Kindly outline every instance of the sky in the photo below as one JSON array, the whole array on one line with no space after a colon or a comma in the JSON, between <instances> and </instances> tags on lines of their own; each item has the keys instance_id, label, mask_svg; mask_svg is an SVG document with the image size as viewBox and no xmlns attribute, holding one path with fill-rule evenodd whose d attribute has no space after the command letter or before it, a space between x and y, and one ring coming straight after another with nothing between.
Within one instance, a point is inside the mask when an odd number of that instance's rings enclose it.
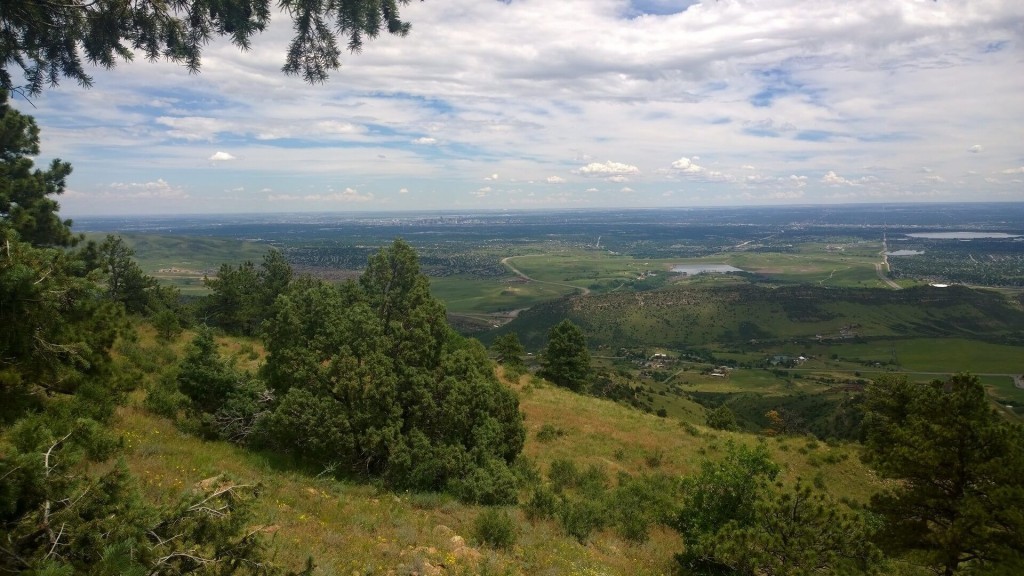
<instances>
[{"instance_id":1,"label":"sky","mask_svg":"<svg viewBox=\"0 0 1024 576\"><path fill-rule=\"evenodd\" d=\"M95 86L85 90L69 80L29 102L15 98L15 107L36 117L42 131L40 163L59 156L75 166L61 203L63 216L87 215L721 206L890 202L1024 201L1024 2L1015 0L428 0L407 4L400 15L413 26L407 38L383 37L370 41L324 84L311 86L280 72L291 31L287 16L279 13L247 53L221 41L207 47L199 75L172 63L137 60L109 71L94 69Z\"/></svg>"}]
</instances>

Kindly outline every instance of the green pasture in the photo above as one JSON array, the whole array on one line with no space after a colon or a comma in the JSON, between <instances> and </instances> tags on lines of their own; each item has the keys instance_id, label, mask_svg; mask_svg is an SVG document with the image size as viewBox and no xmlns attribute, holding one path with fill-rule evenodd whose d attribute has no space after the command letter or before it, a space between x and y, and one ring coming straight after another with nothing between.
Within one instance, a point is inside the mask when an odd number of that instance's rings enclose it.
<instances>
[{"instance_id":1,"label":"green pasture","mask_svg":"<svg viewBox=\"0 0 1024 576\"><path fill-rule=\"evenodd\" d=\"M264 243L224 238L166 236L161 235L128 233L120 235L135 252L135 258L145 272L152 274L162 269L175 268L198 271L215 272L223 263L238 264L250 260L258 264L271 247ZM104 234L89 235L89 239L103 241Z\"/></svg>"},{"instance_id":2,"label":"green pasture","mask_svg":"<svg viewBox=\"0 0 1024 576\"><path fill-rule=\"evenodd\" d=\"M443 302L450 313L489 313L516 310L533 306L541 302L552 300L568 294L578 292L574 288L536 282L507 282L508 278L502 279L485 279L460 276L430 278L431 291L433 295Z\"/></svg>"},{"instance_id":3,"label":"green pasture","mask_svg":"<svg viewBox=\"0 0 1024 576\"><path fill-rule=\"evenodd\" d=\"M594 251L559 251L545 254L514 256L508 259L508 263L535 280L546 282L569 283L580 286L586 286L592 283L608 280L630 280L647 271L664 272L664 261L648 259L640 260L625 256L620 256Z\"/></svg>"},{"instance_id":4,"label":"green pasture","mask_svg":"<svg viewBox=\"0 0 1024 576\"><path fill-rule=\"evenodd\" d=\"M923 372L952 373L964 371L982 374L1024 374L1024 347L992 343L959 338L909 338L899 340L835 345L822 349L822 353L837 354L844 359L857 361L887 363L892 360L894 351L900 369L911 372Z\"/></svg>"}]
</instances>

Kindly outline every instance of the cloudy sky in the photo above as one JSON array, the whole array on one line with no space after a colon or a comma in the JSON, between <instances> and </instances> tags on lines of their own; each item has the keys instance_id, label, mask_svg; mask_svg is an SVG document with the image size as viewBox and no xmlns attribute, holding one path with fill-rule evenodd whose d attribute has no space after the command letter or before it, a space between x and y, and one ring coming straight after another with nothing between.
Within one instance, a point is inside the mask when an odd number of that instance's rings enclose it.
<instances>
[{"instance_id":1,"label":"cloudy sky","mask_svg":"<svg viewBox=\"0 0 1024 576\"><path fill-rule=\"evenodd\" d=\"M42 129L43 162L56 155L76 167L62 202L64 214L362 211L425 209L634 207L932 201L1024 201L1024 2L1017 0L428 0L407 5L401 15L414 26L409 37L372 40L324 85L312 86L280 73L291 23L281 15L245 54L222 42L208 47L199 76L172 64L139 61L95 73L95 86L85 91L70 81L17 108L36 117Z\"/></svg>"}]
</instances>

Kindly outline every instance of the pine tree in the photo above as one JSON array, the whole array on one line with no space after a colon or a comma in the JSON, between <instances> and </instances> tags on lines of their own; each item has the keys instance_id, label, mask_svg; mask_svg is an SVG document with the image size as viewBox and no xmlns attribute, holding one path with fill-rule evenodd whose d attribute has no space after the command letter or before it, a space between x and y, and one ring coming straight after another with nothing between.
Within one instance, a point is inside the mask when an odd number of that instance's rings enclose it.
<instances>
[{"instance_id":1,"label":"pine tree","mask_svg":"<svg viewBox=\"0 0 1024 576\"><path fill-rule=\"evenodd\" d=\"M873 499L872 508L888 520L879 542L894 552L907 554L909 559L928 566L947 576L970 569L1003 566L1024 567L1024 446L1024 428L1007 423L992 411L986 392L976 377L960 374L925 386L908 382L906 377L882 377L866 389L865 460L885 477L899 481Z\"/></svg>"},{"instance_id":2,"label":"pine tree","mask_svg":"<svg viewBox=\"0 0 1024 576\"><path fill-rule=\"evenodd\" d=\"M564 320L551 329L548 336L548 344L542 356L542 368L541 375L558 385L579 392L584 391L589 384L592 373L590 354L586 346L586 340L581 330L569 320Z\"/></svg>"}]
</instances>

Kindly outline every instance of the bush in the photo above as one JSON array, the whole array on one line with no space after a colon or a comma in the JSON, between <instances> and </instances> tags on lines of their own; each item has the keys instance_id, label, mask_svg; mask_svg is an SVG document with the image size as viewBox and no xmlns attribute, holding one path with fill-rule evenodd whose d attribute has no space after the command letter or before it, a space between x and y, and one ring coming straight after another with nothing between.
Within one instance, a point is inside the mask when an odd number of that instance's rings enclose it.
<instances>
[{"instance_id":1,"label":"bush","mask_svg":"<svg viewBox=\"0 0 1024 576\"><path fill-rule=\"evenodd\" d=\"M537 441L544 443L550 442L565 435L566 431L549 423L545 423L536 434Z\"/></svg>"},{"instance_id":2,"label":"bush","mask_svg":"<svg viewBox=\"0 0 1024 576\"><path fill-rule=\"evenodd\" d=\"M574 487L577 484L579 476L579 471L574 461L563 459L556 459L551 462L548 474L549 481L556 492L560 492L566 488Z\"/></svg>"},{"instance_id":3,"label":"bush","mask_svg":"<svg viewBox=\"0 0 1024 576\"><path fill-rule=\"evenodd\" d=\"M528 519L532 521L540 519L549 519L554 517L558 514L559 508L559 501L555 493L545 486L539 486L534 489L532 497L524 506L524 510Z\"/></svg>"},{"instance_id":4,"label":"bush","mask_svg":"<svg viewBox=\"0 0 1024 576\"><path fill-rule=\"evenodd\" d=\"M480 513L474 522L473 533L476 540L481 544L500 549L511 549L517 539L517 532L515 522L504 510L488 509Z\"/></svg>"},{"instance_id":5,"label":"bush","mask_svg":"<svg viewBox=\"0 0 1024 576\"><path fill-rule=\"evenodd\" d=\"M503 461L489 457L484 465L471 468L468 474L460 478L454 479L450 484L450 489L464 502L488 505L496 505L515 504L517 500L518 485L517 478Z\"/></svg>"},{"instance_id":6,"label":"bush","mask_svg":"<svg viewBox=\"0 0 1024 576\"><path fill-rule=\"evenodd\" d=\"M153 413L173 420L177 418L179 411L187 408L190 402L189 398L178 390L174 374L166 373L155 383L150 386L145 397L143 404L146 409Z\"/></svg>"},{"instance_id":7,"label":"bush","mask_svg":"<svg viewBox=\"0 0 1024 576\"><path fill-rule=\"evenodd\" d=\"M571 502L566 501L562 507L560 517L563 527L567 533L575 538L581 543L585 543L593 531L601 529L607 524L607 512L601 502L587 499L583 499Z\"/></svg>"}]
</instances>

